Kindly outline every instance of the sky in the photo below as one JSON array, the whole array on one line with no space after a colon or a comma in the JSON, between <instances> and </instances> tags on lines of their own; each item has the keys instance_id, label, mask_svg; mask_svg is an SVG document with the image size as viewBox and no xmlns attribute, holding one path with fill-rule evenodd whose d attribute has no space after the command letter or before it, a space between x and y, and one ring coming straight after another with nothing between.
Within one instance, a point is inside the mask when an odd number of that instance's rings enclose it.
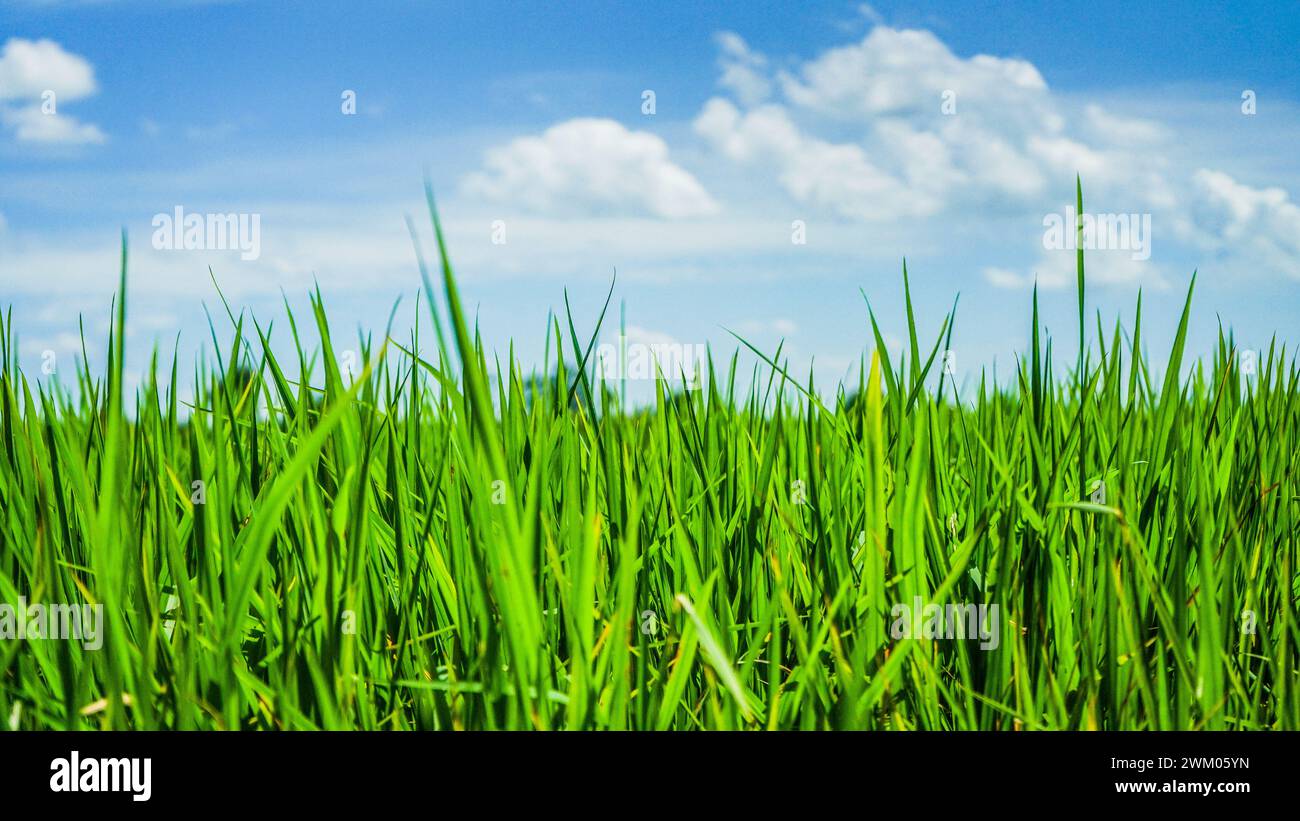
<instances>
[{"instance_id":1,"label":"sky","mask_svg":"<svg viewBox=\"0 0 1300 821\"><path fill-rule=\"evenodd\" d=\"M12 308L24 372L70 380L84 322L92 368L102 368L123 230L128 237L129 372L137 377L155 346L188 362L210 341L209 313L224 344L230 333L214 280L233 308L276 323L276 347L289 345L284 305L301 312L319 285L340 350L359 347L358 334L381 335L398 299L394 337L405 339L421 285L407 217L427 253L433 245L422 183L432 182L465 301L489 346L505 357L511 342L526 371L541 364L549 315L570 303L579 330L592 332L613 276L630 343L708 346L724 360L738 348L733 332L827 386L849 378L873 345L868 300L895 357L905 347L904 259L924 346L958 300L949 369L966 386L995 371L1005 381L1030 342L1030 299L1035 282L1059 362L1073 359L1077 336L1074 252L1053 224L1072 224L1076 174L1082 179L1085 212L1101 224L1087 252L1089 332L1131 321L1141 291L1144 345L1161 369L1194 270L1197 276L1189 344L1193 356L1212 353L1222 323L1246 350L1299 341L1300 248L1300 3L1175 4L1159 10L1134 4L765 2L369 3L0 0L0 310ZM167 223L234 214L229 249L205 233L190 244ZM600 339L619 333L615 310Z\"/></svg>"}]
</instances>

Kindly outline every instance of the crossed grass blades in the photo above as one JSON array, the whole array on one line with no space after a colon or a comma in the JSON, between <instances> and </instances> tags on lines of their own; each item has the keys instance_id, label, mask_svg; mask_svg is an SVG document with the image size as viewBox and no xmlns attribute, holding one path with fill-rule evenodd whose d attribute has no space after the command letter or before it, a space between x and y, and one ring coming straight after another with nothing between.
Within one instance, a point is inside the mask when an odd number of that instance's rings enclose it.
<instances>
[{"instance_id":1,"label":"crossed grass blades","mask_svg":"<svg viewBox=\"0 0 1300 821\"><path fill-rule=\"evenodd\" d=\"M354 381L341 374L319 292L312 302L320 349L284 363L271 354L271 328L227 310L235 334L223 357L213 330L212 366L199 365L190 413L179 406L175 356L163 382L156 354L135 397L123 396L125 299L118 299L105 377L78 371L75 398L51 380L33 385L17 368L12 312L0 329L0 592L4 599L103 603L108 632L98 653L70 641L0 641L0 721L9 728L317 729L520 728L1262 729L1300 727L1296 596L1298 369L1271 347L1254 378L1241 375L1231 337L1221 337L1211 366L1182 367L1189 300L1158 386L1142 353L1140 297L1131 335L1101 327L1068 379L1056 380L1034 300L1031 349L1012 388L981 382L973 399L960 400L934 363L952 339L956 305L934 344L921 346L908 294L909 352L892 363L871 314L876 351L830 409L782 365L781 351L756 354L751 390L737 393L741 357L707 369L703 391L679 392L659 381L653 408L625 409L612 386L593 385L592 344L555 320L546 347L555 378L525 378L515 361L491 363L464 314L435 214L444 315L433 309L436 359L418 358L420 337L363 345L363 371ZM1003 635L996 651L980 651L977 641L892 640L891 605L922 600L998 604ZM1087 342L1082 251L1078 261L1080 341ZM205 504L193 504L192 480L206 483ZM1104 480L1106 504L1086 501ZM429 306L436 289L421 260Z\"/></svg>"}]
</instances>

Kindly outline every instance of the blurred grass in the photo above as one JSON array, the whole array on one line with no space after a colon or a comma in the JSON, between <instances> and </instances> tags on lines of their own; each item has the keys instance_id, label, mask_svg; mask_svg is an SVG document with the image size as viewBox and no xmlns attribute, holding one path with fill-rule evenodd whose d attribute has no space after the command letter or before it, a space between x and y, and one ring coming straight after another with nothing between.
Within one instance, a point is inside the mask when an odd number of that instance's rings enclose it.
<instances>
[{"instance_id":1,"label":"blurred grass","mask_svg":"<svg viewBox=\"0 0 1300 821\"><path fill-rule=\"evenodd\" d=\"M1191 293L1159 386L1142 354L1140 298L1130 337L1118 326L1086 346L1084 258L1078 260L1080 355L1070 380L1054 380L1051 350L1031 305L1032 346L1011 389L983 382L961 402L937 355L952 344L956 305L933 344L919 339L908 293L909 353L892 362L869 310L876 350L830 408L773 353L748 346L723 367L709 361L701 391L674 391L672 375L657 383L653 408L622 408L618 386L597 382L590 340L556 322L546 348L555 379L527 378L514 360L492 365L464 315L430 196L439 248L434 272L421 261L435 340L363 340L361 374L341 374L320 293L311 300L320 349L305 352L291 314L297 362L273 356L270 329L227 310L233 340L197 369L190 412L178 403L178 365L152 361L134 398L123 395L126 251L106 374L78 371L75 386L31 382L18 369L13 313L0 326L0 601L100 602L108 618L102 650L71 641L0 641L0 726L18 729L484 729L547 728L1300 729L1295 608L1300 394L1294 357L1271 346L1253 377L1242 375L1231 334L1222 334L1212 362L1182 363ZM892 639L890 608L918 597L927 602L997 604L1002 615L998 648L982 651L977 640ZM738 392L742 356L756 355L751 390Z\"/></svg>"}]
</instances>

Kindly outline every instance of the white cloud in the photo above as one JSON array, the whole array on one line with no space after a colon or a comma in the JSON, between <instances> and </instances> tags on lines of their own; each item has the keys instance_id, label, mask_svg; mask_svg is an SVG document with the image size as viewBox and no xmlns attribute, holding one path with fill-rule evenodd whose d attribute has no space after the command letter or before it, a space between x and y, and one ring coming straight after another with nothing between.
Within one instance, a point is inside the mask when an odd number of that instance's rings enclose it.
<instances>
[{"instance_id":1,"label":"white cloud","mask_svg":"<svg viewBox=\"0 0 1300 821\"><path fill-rule=\"evenodd\" d=\"M984 277L992 285L1002 288L1018 288L1033 284L1036 280L1033 274L1026 276L1001 267L991 266L983 270Z\"/></svg>"},{"instance_id":2,"label":"white cloud","mask_svg":"<svg viewBox=\"0 0 1300 821\"><path fill-rule=\"evenodd\" d=\"M834 119L860 120L866 117L938 111L943 91L955 91L959 113L967 102L972 109L1004 103L1016 109L1001 113L1008 117L1037 116L1046 102L1047 85L1032 63L980 54L966 60L955 55L930 32L876 26L860 43L828 50L819 57L803 65L796 76L783 72L779 78L788 99L795 105Z\"/></svg>"},{"instance_id":3,"label":"white cloud","mask_svg":"<svg viewBox=\"0 0 1300 821\"><path fill-rule=\"evenodd\" d=\"M97 91L93 68L84 58L67 52L56 42L46 39L34 41L11 37L0 51L0 100L38 100L46 90L54 91L59 102L77 100L93 94Z\"/></svg>"},{"instance_id":4,"label":"white cloud","mask_svg":"<svg viewBox=\"0 0 1300 821\"><path fill-rule=\"evenodd\" d=\"M83 57L67 52L58 43L48 39L33 41L11 37L0 51L0 102L9 101L11 105L0 107L0 120L20 142L72 145L103 143L107 137L94 124L85 124L59 110L64 104L92 95L98 90L92 65Z\"/></svg>"},{"instance_id":5,"label":"white cloud","mask_svg":"<svg viewBox=\"0 0 1300 821\"><path fill-rule=\"evenodd\" d=\"M465 177L461 188L465 194L542 213L572 212L608 215L648 215L671 219L708 215L717 211L717 204L694 176L668 159L668 147L660 137L644 131L631 131L611 119L578 118L557 124L538 136L522 137L486 153L485 169Z\"/></svg>"},{"instance_id":6,"label":"white cloud","mask_svg":"<svg viewBox=\"0 0 1300 821\"><path fill-rule=\"evenodd\" d=\"M624 338L629 344L658 345L673 345L682 344L673 335L633 324L628 326L624 332Z\"/></svg>"},{"instance_id":7,"label":"white cloud","mask_svg":"<svg viewBox=\"0 0 1300 821\"><path fill-rule=\"evenodd\" d=\"M958 56L929 31L897 30L879 24L857 43L833 48L769 77L768 59L754 56L737 34L719 35L724 83L734 96L708 100L694 122L695 131L719 154L749 173L748 184L758 188L766 177L799 204L835 218L886 225L925 219L938 231L946 220L971 228L1010 215L1026 228L1015 245L1016 263L983 265L987 282L1014 288L1037 279L1045 288L1073 283L1073 254L1041 255L1037 226L1045 213L1057 213L1072 201L1074 175L1082 176L1089 212L1150 215L1161 242L1215 252L1227 266L1255 262L1300 276L1300 213L1282 189L1251 189L1220 173L1180 165L1174 131L1157 122L1120 115L1098 105L1054 94L1035 65L1021 59L988 55ZM1102 283L1164 283L1166 264L1091 251L1090 280ZM1035 269L1020 274L1026 254L1039 260ZM756 94L770 78L774 94Z\"/></svg>"},{"instance_id":8,"label":"white cloud","mask_svg":"<svg viewBox=\"0 0 1300 821\"><path fill-rule=\"evenodd\" d=\"M1118 117L1093 104L1075 118L1086 135L1105 134L1095 145L1081 141L1069 125L1068 107L1052 95L1039 70L1024 60L983 55L960 58L930 32L875 27L860 43L832 49L777 78L785 99L755 107L745 94L736 94L744 113L728 100L709 100L696 122L697 131L734 160L743 163L785 153L779 172L787 189L822 193L808 198L843 216L887 220L891 207L897 216L930 215L958 205L1025 207L1035 204L1080 172L1094 193L1137 195L1125 208L1173 204L1161 161L1131 150L1132 143L1153 144L1169 136L1157 124ZM791 149L824 153L830 158L811 165L840 179L834 182L800 179L808 162L789 158ZM748 53L739 38L720 38L725 55Z\"/></svg>"},{"instance_id":9,"label":"white cloud","mask_svg":"<svg viewBox=\"0 0 1300 821\"><path fill-rule=\"evenodd\" d=\"M1254 265L1300 280L1300 208L1281 187L1255 188L1238 182L1225 173L1198 168L1193 177L1195 193L1190 219L1180 224L1180 233L1193 243L1217 253L1241 258Z\"/></svg>"},{"instance_id":10,"label":"white cloud","mask_svg":"<svg viewBox=\"0 0 1300 821\"><path fill-rule=\"evenodd\" d=\"M1088 285L1138 285L1158 289L1168 288L1168 280L1164 268L1149 260L1135 260L1128 250L1090 250L1086 252L1085 273ZM1043 252L1033 267L1022 273L1004 267L992 266L984 268L982 272L986 281L995 287L1009 289L1025 289L1037 284L1042 290L1055 290L1074 286L1077 276L1075 251L1052 250Z\"/></svg>"},{"instance_id":11,"label":"white cloud","mask_svg":"<svg viewBox=\"0 0 1300 821\"><path fill-rule=\"evenodd\" d=\"M1155 143L1167 138L1169 134L1168 130L1158 123L1148 120L1122 117L1112 114L1097 104L1089 104L1084 109L1085 123L1091 137L1101 142L1131 145L1135 143Z\"/></svg>"},{"instance_id":12,"label":"white cloud","mask_svg":"<svg viewBox=\"0 0 1300 821\"><path fill-rule=\"evenodd\" d=\"M795 126L784 108L775 105L765 106L743 113L728 101L716 98L709 101L695 122L695 130L729 158L738 162L777 170L780 183L796 201L825 208L844 217L863 220L886 219L905 214L929 214L936 210L937 204L927 197L913 194L904 183L873 164L861 147L853 144L834 144L806 135Z\"/></svg>"},{"instance_id":13,"label":"white cloud","mask_svg":"<svg viewBox=\"0 0 1300 821\"><path fill-rule=\"evenodd\" d=\"M83 124L73 117L60 113L44 113L38 103L14 109L0 109L0 121L11 130L19 141L70 145L103 143L107 136L94 124Z\"/></svg>"},{"instance_id":14,"label":"white cloud","mask_svg":"<svg viewBox=\"0 0 1300 821\"><path fill-rule=\"evenodd\" d=\"M791 72L781 71L776 77L785 100L754 107L751 95L736 95L745 113L728 100L710 100L695 122L697 131L736 162L776 165L783 187L798 200L818 205L842 217L869 220L935 215L954 202L975 201L992 196L1022 200L1040 195L1047 189L1047 162L1030 154L1030 136L1057 137L1064 124L1037 69L1025 61L980 55L965 60L955 55L930 32L875 27L860 43L829 50ZM722 39L724 55L740 53L743 42ZM955 104L955 114L945 114L945 102ZM754 72L765 63L747 64Z\"/></svg>"}]
</instances>

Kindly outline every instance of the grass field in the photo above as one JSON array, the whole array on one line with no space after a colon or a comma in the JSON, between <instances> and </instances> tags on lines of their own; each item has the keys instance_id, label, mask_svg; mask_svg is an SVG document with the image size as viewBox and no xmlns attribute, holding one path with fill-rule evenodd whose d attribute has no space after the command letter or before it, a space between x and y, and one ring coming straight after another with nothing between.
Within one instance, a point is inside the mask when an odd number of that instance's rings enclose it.
<instances>
[{"instance_id":1,"label":"grass field","mask_svg":"<svg viewBox=\"0 0 1300 821\"><path fill-rule=\"evenodd\" d=\"M1255 375L1243 374L1229 333L1209 362L1183 362L1189 300L1172 349L1154 364L1143 358L1140 299L1127 332L1085 314L1085 260L1078 259L1080 356L1063 379L1039 328L1036 297L1023 316L1033 340L1012 387L983 383L961 398L939 363L958 335L955 308L938 339L918 339L909 298L907 355L892 362L871 316L860 377L829 402L775 352L738 345L730 361L710 362L701 391L660 380L653 407L620 408L618 385L593 384L593 331L559 318L548 342L548 378L537 379L483 351L463 313L439 229L439 261L423 274L434 321L410 339L375 339L355 380L340 374L320 295L312 301L321 347L277 361L265 325L232 311L195 379L193 411L181 404L183 363L153 360L136 395L123 395L125 297L117 302L107 370L62 387L18 372L15 316L0 324L0 601L103 604L103 647L56 640L0 640L0 724L10 728L355 729L1041 729L1300 728L1300 634L1296 618L1300 373L1283 346L1262 353ZM900 604L978 605L986 638L898 636ZM292 316L276 321L276 335L300 331Z\"/></svg>"}]
</instances>

